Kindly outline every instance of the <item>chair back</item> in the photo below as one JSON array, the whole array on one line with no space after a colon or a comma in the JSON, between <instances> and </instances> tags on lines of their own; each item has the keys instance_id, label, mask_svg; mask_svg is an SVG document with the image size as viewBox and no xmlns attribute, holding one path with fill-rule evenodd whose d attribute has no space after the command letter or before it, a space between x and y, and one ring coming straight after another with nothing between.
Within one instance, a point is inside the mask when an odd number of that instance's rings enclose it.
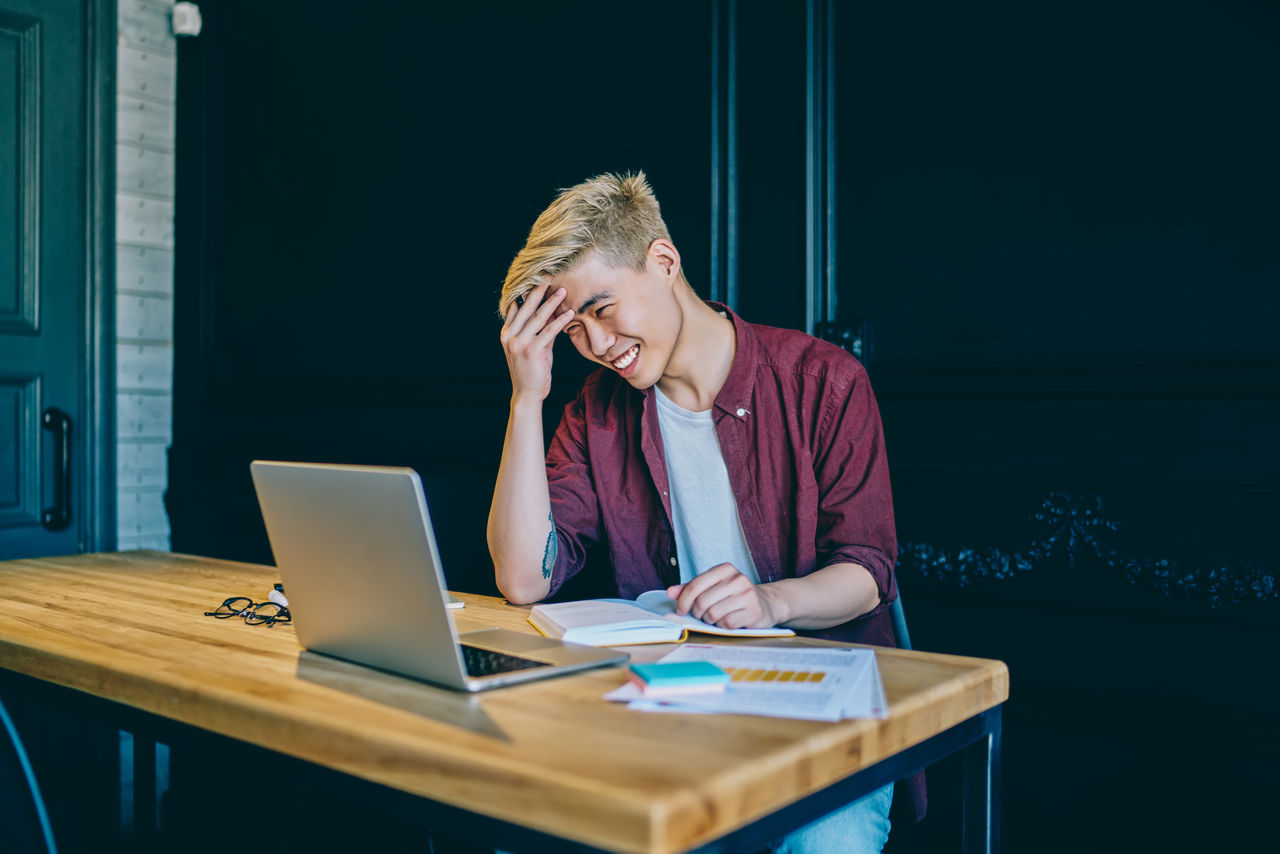
<instances>
[{"instance_id":1,"label":"chair back","mask_svg":"<svg viewBox=\"0 0 1280 854\"><path fill-rule=\"evenodd\" d=\"M902 602L901 588L899 585L897 598L892 602L890 612L898 647L902 649L912 649L911 643Z\"/></svg>"},{"instance_id":2,"label":"chair back","mask_svg":"<svg viewBox=\"0 0 1280 854\"><path fill-rule=\"evenodd\" d=\"M45 852L56 854L56 848L46 810L29 760L15 726L4 704L0 700L0 825L2 829L4 850L19 852Z\"/></svg>"}]
</instances>

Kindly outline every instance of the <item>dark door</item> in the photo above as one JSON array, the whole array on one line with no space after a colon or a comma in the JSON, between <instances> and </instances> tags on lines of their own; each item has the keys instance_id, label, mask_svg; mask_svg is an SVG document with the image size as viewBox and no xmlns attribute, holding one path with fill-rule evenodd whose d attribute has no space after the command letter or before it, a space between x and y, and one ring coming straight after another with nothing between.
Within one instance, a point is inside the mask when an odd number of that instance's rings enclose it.
<instances>
[{"instance_id":1,"label":"dark door","mask_svg":"<svg viewBox=\"0 0 1280 854\"><path fill-rule=\"evenodd\" d=\"M86 512L90 487L86 480L86 455L93 438L89 386L96 374L89 360L90 281L101 286L92 272L90 182L96 174L89 166L89 49L85 0L0 0L0 121L0 558L72 553L100 543L102 514Z\"/></svg>"}]
</instances>

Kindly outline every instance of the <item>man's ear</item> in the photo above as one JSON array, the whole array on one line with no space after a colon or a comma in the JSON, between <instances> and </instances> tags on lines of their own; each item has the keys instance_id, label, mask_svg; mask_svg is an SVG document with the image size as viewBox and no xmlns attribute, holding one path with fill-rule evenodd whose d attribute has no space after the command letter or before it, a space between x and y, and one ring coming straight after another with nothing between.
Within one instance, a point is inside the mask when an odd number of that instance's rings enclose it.
<instances>
[{"instance_id":1,"label":"man's ear","mask_svg":"<svg viewBox=\"0 0 1280 854\"><path fill-rule=\"evenodd\" d=\"M651 263L655 264L667 281L672 284L679 280L681 269L681 261L679 253L670 240L663 238L658 238L651 243L648 252L648 258Z\"/></svg>"}]
</instances>

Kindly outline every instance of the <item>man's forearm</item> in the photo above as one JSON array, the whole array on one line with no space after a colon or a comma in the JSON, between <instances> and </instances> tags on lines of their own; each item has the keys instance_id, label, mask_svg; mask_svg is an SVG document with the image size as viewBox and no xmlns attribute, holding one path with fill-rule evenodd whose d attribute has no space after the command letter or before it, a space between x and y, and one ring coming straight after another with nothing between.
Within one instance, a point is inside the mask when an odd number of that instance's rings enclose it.
<instances>
[{"instance_id":1,"label":"man's forearm","mask_svg":"<svg viewBox=\"0 0 1280 854\"><path fill-rule=\"evenodd\" d=\"M880 595L874 579L865 567L851 563L840 563L825 567L808 575L759 585L759 592L765 599L778 624L795 629L814 630L827 628L841 624L871 611L880 603Z\"/></svg>"},{"instance_id":2,"label":"man's forearm","mask_svg":"<svg viewBox=\"0 0 1280 854\"><path fill-rule=\"evenodd\" d=\"M521 400L513 398L499 471L487 527L487 537L499 589L511 602L524 603L537 601L547 596L558 547L551 513L543 447L542 400Z\"/></svg>"}]
</instances>

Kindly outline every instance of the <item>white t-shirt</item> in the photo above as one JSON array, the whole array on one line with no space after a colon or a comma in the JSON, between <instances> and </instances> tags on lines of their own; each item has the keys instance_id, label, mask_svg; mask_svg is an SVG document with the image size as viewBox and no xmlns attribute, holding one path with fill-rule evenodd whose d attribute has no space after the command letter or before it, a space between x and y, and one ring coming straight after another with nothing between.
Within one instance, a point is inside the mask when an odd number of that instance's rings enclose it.
<instances>
[{"instance_id":1,"label":"white t-shirt","mask_svg":"<svg viewBox=\"0 0 1280 854\"><path fill-rule=\"evenodd\" d=\"M668 475L673 524L682 584L719 563L731 563L754 583L759 583L759 576L744 533L721 449L714 427L711 410L696 412L684 409L670 400L654 386Z\"/></svg>"}]
</instances>

